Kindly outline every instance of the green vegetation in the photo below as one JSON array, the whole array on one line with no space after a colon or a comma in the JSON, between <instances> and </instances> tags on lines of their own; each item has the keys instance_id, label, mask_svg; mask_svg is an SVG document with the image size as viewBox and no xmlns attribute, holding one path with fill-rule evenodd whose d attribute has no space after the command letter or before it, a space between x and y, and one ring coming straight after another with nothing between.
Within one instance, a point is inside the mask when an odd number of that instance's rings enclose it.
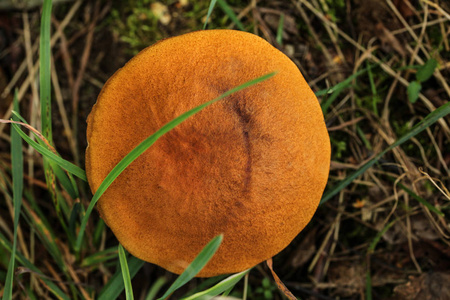
<instances>
[{"instance_id":1,"label":"green vegetation","mask_svg":"<svg viewBox=\"0 0 450 300\"><path fill-rule=\"evenodd\" d=\"M221 294L225 299L282 299L283 295L265 264L234 275L205 279L192 279L219 247L222 237L218 236L207 245L185 273L177 277L127 254L102 221L93 211L96 201L112 181L135 159L163 134L208 105L238 90L268 78L271 74L231 90L170 122L141 144L119 163L94 196L90 195L82 162L85 149L85 119L101 87L109 76L135 53L163 38L204 28L232 28L257 33L282 50L296 63L318 96L330 134L333 152L329 182L316 217L288 248L274 258L275 271L296 297L306 298L310 296L355 299L364 294L367 299L390 297L401 299L415 298L412 293L402 298L398 291L408 284L415 286L425 295L446 291L425 284L434 276L450 276L448 261L450 197L450 130L449 45L448 34L450 6L434 1L419 1L411 7L398 2L372 0L346 8L346 1L294 1L290 2L222 0L212 1L162 1L156 7L152 0L117 1L108 0L64 2L52 5L52 0L44 0L41 10L8 11L8 20L24 28L19 32L0 26L10 40L0 51L0 140L0 296L4 299L116 299L165 299L174 292L172 299L207 299Z\"/></svg>"}]
</instances>

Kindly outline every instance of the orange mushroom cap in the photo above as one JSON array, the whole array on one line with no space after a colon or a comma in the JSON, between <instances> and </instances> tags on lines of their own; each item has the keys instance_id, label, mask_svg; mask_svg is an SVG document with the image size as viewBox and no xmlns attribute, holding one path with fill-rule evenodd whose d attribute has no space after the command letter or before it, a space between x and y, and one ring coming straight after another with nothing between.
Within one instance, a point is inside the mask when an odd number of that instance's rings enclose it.
<instances>
[{"instance_id":1,"label":"orange mushroom cap","mask_svg":"<svg viewBox=\"0 0 450 300\"><path fill-rule=\"evenodd\" d=\"M276 75L268 80L236 93L206 108L163 136L136 160L117 178L100 199L97 206L100 215L126 249L136 257L158 265L174 273L181 273L211 239L219 234L224 234L223 243L213 258L197 276L206 277L243 271L273 256L285 248L307 224L315 213L328 178L330 159L330 142L319 103L296 66L288 57L258 36L245 32L230 30L205 30L167 39L143 50L110 78L102 90L88 118L86 164L86 170L91 190L95 192L103 180L116 164L136 146L166 123L184 112L219 96L225 91L270 72L279 71Z\"/></svg>"}]
</instances>

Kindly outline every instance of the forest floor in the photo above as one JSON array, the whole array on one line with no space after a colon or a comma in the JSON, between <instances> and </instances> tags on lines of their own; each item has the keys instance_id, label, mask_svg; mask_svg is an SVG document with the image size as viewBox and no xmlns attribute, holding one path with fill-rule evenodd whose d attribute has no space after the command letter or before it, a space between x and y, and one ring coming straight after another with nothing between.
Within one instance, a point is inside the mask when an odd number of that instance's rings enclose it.
<instances>
[{"instance_id":1,"label":"forest floor","mask_svg":"<svg viewBox=\"0 0 450 300\"><path fill-rule=\"evenodd\" d=\"M273 259L275 271L290 291L301 299L450 299L450 118L448 114L450 94L450 2L437 0L250 0L219 0L208 23L208 29L225 28L244 30L261 36L293 60L319 99L330 135L332 150L330 177L322 203L312 221L289 246ZM53 1L51 20L51 105L54 149L66 160L84 169L84 157L86 146L86 119L102 87L109 77L139 51L161 39L202 29L210 2L187 0L158 2L147 0L120 1L106 0ZM12 287L12 299L53 299L60 292L69 299L97 299L111 282L119 266L117 255L117 241L94 210L86 230L86 241L80 252L76 252L69 232L76 232L80 224L78 217L93 197L86 182L76 179L78 192L74 196L59 182L48 185L45 178L46 167L41 155L25 142L23 146L23 202L17 234L17 259ZM42 133L39 72L39 48L42 1L29 1L27 8L15 7L16 0L0 2L0 120L10 120L15 90L21 116L36 130ZM8 287L6 281L14 234L14 189L12 181L11 126L0 122L0 296ZM257 266L226 296L249 299L284 299L265 263ZM176 276L148 262L137 270L132 283L136 299L153 299L154 295L161 296ZM222 278L194 279L171 297L177 299L202 290L218 282Z\"/></svg>"}]
</instances>

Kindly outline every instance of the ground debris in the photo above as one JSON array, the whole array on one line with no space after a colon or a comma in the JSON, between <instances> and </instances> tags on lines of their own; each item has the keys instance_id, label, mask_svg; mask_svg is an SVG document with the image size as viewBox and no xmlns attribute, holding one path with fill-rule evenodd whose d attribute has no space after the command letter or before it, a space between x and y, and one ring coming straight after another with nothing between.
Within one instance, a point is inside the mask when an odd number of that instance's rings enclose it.
<instances>
[{"instance_id":1,"label":"ground debris","mask_svg":"<svg viewBox=\"0 0 450 300\"><path fill-rule=\"evenodd\" d=\"M378 38L380 39L381 43L381 47L385 52L389 52L392 49L399 53L403 58L405 55L405 51L401 43L398 38L394 35L386 28L382 22L378 22L375 26L375 32Z\"/></svg>"},{"instance_id":2,"label":"ground debris","mask_svg":"<svg viewBox=\"0 0 450 300\"><path fill-rule=\"evenodd\" d=\"M394 288L394 297L390 299L407 300L446 300L450 299L450 273L436 272L429 272L416 277L410 276L409 280L406 284L399 285Z\"/></svg>"}]
</instances>

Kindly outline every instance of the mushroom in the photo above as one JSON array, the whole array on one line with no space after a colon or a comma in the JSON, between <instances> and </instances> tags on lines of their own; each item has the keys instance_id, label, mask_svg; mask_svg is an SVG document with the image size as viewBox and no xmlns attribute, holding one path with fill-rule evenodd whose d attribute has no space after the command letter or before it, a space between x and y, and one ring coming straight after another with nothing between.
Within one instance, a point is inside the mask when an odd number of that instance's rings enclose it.
<instances>
[{"instance_id":1,"label":"mushroom","mask_svg":"<svg viewBox=\"0 0 450 300\"><path fill-rule=\"evenodd\" d=\"M123 246L136 257L158 265L180 275L211 238L223 233L223 242L215 255L197 276L204 277L243 271L275 255L285 248L308 223L316 210L327 181L330 162L330 142L319 103L296 66L287 56L256 35L234 30L203 30L163 40L143 50L112 76L104 86L88 118L86 161L86 171L91 190L95 193L102 181L117 163L131 150L163 125L184 112L217 97L229 89L273 71L279 72L270 79L236 93L206 108L166 134L125 169L98 201L97 208L101 216Z\"/></svg>"}]
</instances>

